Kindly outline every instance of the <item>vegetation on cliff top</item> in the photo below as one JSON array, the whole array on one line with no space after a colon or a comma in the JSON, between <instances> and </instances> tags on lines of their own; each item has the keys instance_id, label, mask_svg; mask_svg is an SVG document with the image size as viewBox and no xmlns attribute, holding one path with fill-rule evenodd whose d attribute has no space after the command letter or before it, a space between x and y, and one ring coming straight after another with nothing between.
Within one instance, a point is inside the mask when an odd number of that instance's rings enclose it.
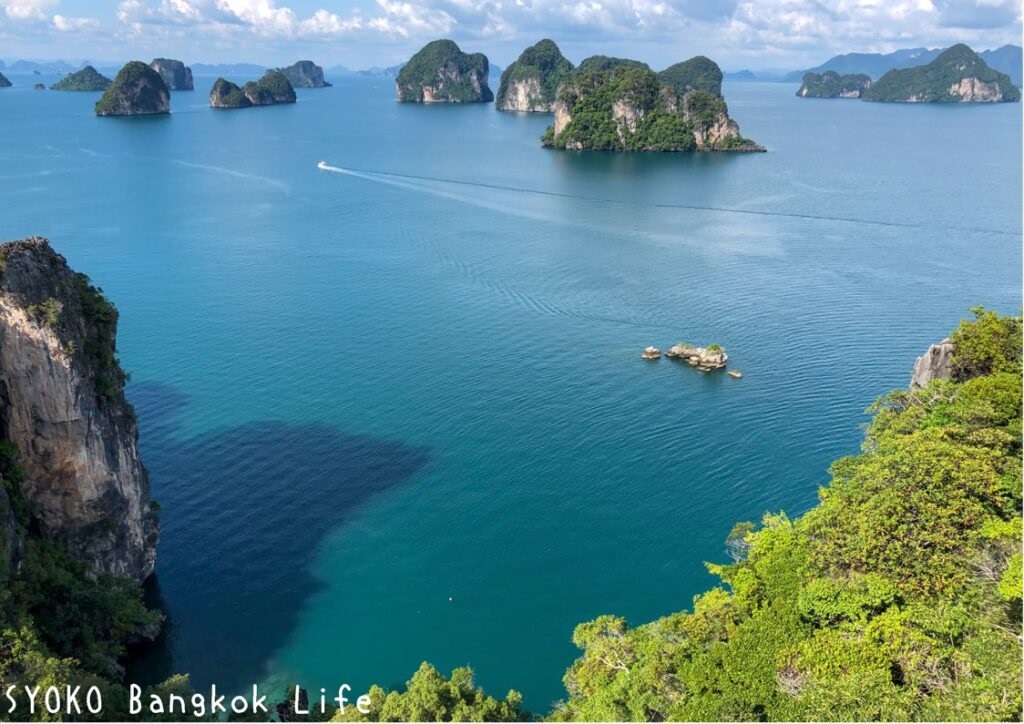
<instances>
[{"instance_id":1,"label":"vegetation on cliff top","mask_svg":"<svg viewBox=\"0 0 1024 724\"><path fill-rule=\"evenodd\" d=\"M256 105L265 105L296 102L296 94L293 87L284 73L276 70L267 70L263 76L257 81L249 81L243 86L242 90L252 103Z\"/></svg>"},{"instance_id":2,"label":"vegetation on cliff top","mask_svg":"<svg viewBox=\"0 0 1024 724\"><path fill-rule=\"evenodd\" d=\"M466 54L452 40L436 40L427 44L402 67L396 78L399 100L405 102L419 102L423 100L423 90L426 85L435 89L434 100L458 102L489 102L493 100L493 94L487 84L489 65L487 57L483 53ZM474 87L474 77L478 82L478 86Z\"/></svg>"},{"instance_id":3,"label":"vegetation on cliff top","mask_svg":"<svg viewBox=\"0 0 1024 724\"><path fill-rule=\"evenodd\" d=\"M496 105L500 108L504 106L510 85L515 82L536 79L540 87L541 93L540 102L548 105L554 102L558 87L567 79L573 70L573 65L562 54L556 43L549 39L544 39L522 52L516 61L509 65L502 74L496 98Z\"/></svg>"},{"instance_id":4,"label":"vegetation on cliff top","mask_svg":"<svg viewBox=\"0 0 1024 724\"><path fill-rule=\"evenodd\" d=\"M78 71L68 74L65 78L50 86L52 90L75 91L102 91L107 89L112 81L98 72L93 66L88 65Z\"/></svg>"},{"instance_id":5,"label":"vegetation on cliff top","mask_svg":"<svg viewBox=\"0 0 1024 724\"><path fill-rule=\"evenodd\" d=\"M1003 96L1002 101L1016 102L1021 100L1020 91L1006 75L989 67L974 51L964 44L957 44L944 51L928 64L911 68L891 70L883 75L864 95L865 100L882 101L956 102L963 100L958 93L951 93L950 89L966 78L973 77L984 83L996 83Z\"/></svg>"},{"instance_id":6,"label":"vegetation on cliff top","mask_svg":"<svg viewBox=\"0 0 1024 724\"><path fill-rule=\"evenodd\" d=\"M875 402L862 453L836 460L818 505L794 520L782 513L766 514L760 524L737 523L725 544L732 563L708 566L724 583L696 597L692 612L680 612L632 629L622 617L606 615L576 627L572 640L584 652L564 676L568 697L549 717L555 720L1019 720L1021 709L1021 317L1003 317L980 308L953 333L955 379L934 381L921 391L894 391ZM450 709L394 709L394 718L448 718ZM442 678L424 677L433 694L410 685L418 701L434 701L448 686Z\"/></svg>"},{"instance_id":7,"label":"vegetation on cliff top","mask_svg":"<svg viewBox=\"0 0 1024 724\"><path fill-rule=\"evenodd\" d=\"M871 79L867 75L859 74L840 75L834 71L826 71L820 74L809 72L803 76L802 85L795 94L800 97L821 98L860 97L872 86Z\"/></svg>"},{"instance_id":8,"label":"vegetation on cliff top","mask_svg":"<svg viewBox=\"0 0 1024 724\"><path fill-rule=\"evenodd\" d=\"M698 56L673 65L658 73L659 80L675 88L678 93L683 94L693 90L701 91L719 98L722 96L721 87L723 76L722 72L717 63L704 56Z\"/></svg>"},{"instance_id":9,"label":"vegetation on cliff top","mask_svg":"<svg viewBox=\"0 0 1024 724\"><path fill-rule=\"evenodd\" d=\"M251 106L252 102L248 98L241 88L234 83L218 77L211 88L210 97L211 106L219 108L243 108Z\"/></svg>"}]
</instances>

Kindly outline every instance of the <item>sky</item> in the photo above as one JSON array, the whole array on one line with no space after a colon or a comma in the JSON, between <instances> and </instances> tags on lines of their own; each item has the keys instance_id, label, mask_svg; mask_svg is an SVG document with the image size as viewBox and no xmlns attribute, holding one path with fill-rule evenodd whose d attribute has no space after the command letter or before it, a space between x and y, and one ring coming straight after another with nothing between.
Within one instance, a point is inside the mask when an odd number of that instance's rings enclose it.
<instances>
[{"instance_id":1,"label":"sky","mask_svg":"<svg viewBox=\"0 0 1024 724\"><path fill-rule=\"evenodd\" d=\"M503 68L527 46L546 36L554 39L573 62L596 53L637 58L657 68L703 53L726 69L804 69L844 52L885 52L908 47L943 47L962 41L979 51L1009 43L1022 44L1022 0L596 0L0 0L0 59L120 61L172 56L187 63L246 62L280 66L306 57L326 67L344 65L356 69L402 62L429 40L447 36L468 52L484 52Z\"/></svg>"}]
</instances>

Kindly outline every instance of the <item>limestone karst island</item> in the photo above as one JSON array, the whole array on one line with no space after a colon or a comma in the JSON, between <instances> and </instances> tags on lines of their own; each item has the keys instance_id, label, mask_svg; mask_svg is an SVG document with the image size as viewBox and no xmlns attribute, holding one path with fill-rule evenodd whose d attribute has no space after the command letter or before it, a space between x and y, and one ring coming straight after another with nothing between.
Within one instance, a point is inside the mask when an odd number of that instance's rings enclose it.
<instances>
[{"instance_id":1,"label":"limestone karst island","mask_svg":"<svg viewBox=\"0 0 1024 724\"><path fill-rule=\"evenodd\" d=\"M1024 106L1024 13L1018 1L743 3L362 2L343 0L0 0L0 720L37 722L925 722L1024 721Z\"/></svg>"}]
</instances>

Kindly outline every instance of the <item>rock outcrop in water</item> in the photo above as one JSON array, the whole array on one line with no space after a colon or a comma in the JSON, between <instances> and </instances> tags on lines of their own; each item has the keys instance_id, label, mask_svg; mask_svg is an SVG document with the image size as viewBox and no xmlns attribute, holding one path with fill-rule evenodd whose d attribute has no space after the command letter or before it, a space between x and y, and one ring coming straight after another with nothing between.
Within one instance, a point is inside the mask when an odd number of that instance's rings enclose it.
<instances>
[{"instance_id":1,"label":"rock outcrop in water","mask_svg":"<svg viewBox=\"0 0 1024 724\"><path fill-rule=\"evenodd\" d=\"M921 389L934 379L951 379L953 372L953 362L954 346L951 339L947 338L936 344L931 345L925 354L916 359L910 385L911 390Z\"/></svg>"},{"instance_id":2,"label":"rock outcrop in water","mask_svg":"<svg viewBox=\"0 0 1024 724\"><path fill-rule=\"evenodd\" d=\"M0 88L11 87L12 85L10 81L0 72Z\"/></svg>"},{"instance_id":3,"label":"rock outcrop in water","mask_svg":"<svg viewBox=\"0 0 1024 724\"><path fill-rule=\"evenodd\" d=\"M801 86L796 95L800 97L815 98L860 98L866 91L872 87L872 80L865 74L856 74L840 75L834 71L826 71L822 74L809 72L804 75Z\"/></svg>"},{"instance_id":4,"label":"rock outcrop in water","mask_svg":"<svg viewBox=\"0 0 1024 724\"><path fill-rule=\"evenodd\" d=\"M892 70L883 75L864 95L865 100L889 102L1018 102L1021 98L1020 90L1015 86L1007 75L992 69L972 50L964 44L957 44L944 51L928 64L912 68Z\"/></svg>"},{"instance_id":5,"label":"rock outcrop in water","mask_svg":"<svg viewBox=\"0 0 1024 724\"><path fill-rule=\"evenodd\" d=\"M170 112L170 93L161 76L146 64L139 61L131 61L121 68L114 80L96 104L95 111L98 116L130 116L166 114Z\"/></svg>"},{"instance_id":6,"label":"rock outcrop in water","mask_svg":"<svg viewBox=\"0 0 1024 724\"><path fill-rule=\"evenodd\" d=\"M83 275L75 273L45 239L36 237L0 245L0 439L16 444L23 472L22 493L33 506L42 536L64 543L73 555L89 564L94 572L124 575L141 582L153 572L159 523L151 505L148 476L139 455L135 414L123 395L125 377L116 357L117 311Z\"/></svg>"},{"instance_id":7,"label":"rock outcrop in water","mask_svg":"<svg viewBox=\"0 0 1024 724\"><path fill-rule=\"evenodd\" d=\"M523 51L517 60L508 66L502 74L495 102L497 110L505 111L534 112L553 112L557 88L568 79L574 68L572 63L565 58L556 44L551 39L544 39Z\"/></svg>"},{"instance_id":8,"label":"rock outcrop in water","mask_svg":"<svg viewBox=\"0 0 1024 724\"><path fill-rule=\"evenodd\" d=\"M234 109L292 103L296 103L296 95L293 87L283 73L269 69L259 81L249 81L242 87L219 77L212 86L209 97L210 107L224 109Z\"/></svg>"},{"instance_id":9,"label":"rock outcrop in water","mask_svg":"<svg viewBox=\"0 0 1024 724\"><path fill-rule=\"evenodd\" d=\"M49 87L53 90L68 91L104 91L111 85L112 81L100 73L91 65L87 65L79 71L67 75L61 80Z\"/></svg>"},{"instance_id":10,"label":"rock outcrop in water","mask_svg":"<svg viewBox=\"0 0 1024 724\"><path fill-rule=\"evenodd\" d=\"M494 95L488 85L489 65L487 57L483 53L465 54L452 40L437 40L429 43L412 57L402 68L396 78L396 97L399 102L416 102L429 103L490 102L494 100Z\"/></svg>"},{"instance_id":11,"label":"rock outcrop in water","mask_svg":"<svg viewBox=\"0 0 1024 724\"><path fill-rule=\"evenodd\" d=\"M762 147L741 136L738 125L729 116L725 100L703 90L689 90L681 93L676 86L662 81L654 72L641 63L624 61L592 64L588 58L559 89L554 107L555 121L542 138L543 145L573 150L653 151L660 152L697 151L764 151ZM592 71L588 67L601 68Z\"/></svg>"},{"instance_id":12,"label":"rock outcrop in water","mask_svg":"<svg viewBox=\"0 0 1024 724\"><path fill-rule=\"evenodd\" d=\"M324 78L323 68L310 60L300 60L288 67L276 69L286 77L293 87L300 88L315 88L330 87L331 83L327 82Z\"/></svg>"},{"instance_id":13,"label":"rock outcrop in water","mask_svg":"<svg viewBox=\"0 0 1024 724\"><path fill-rule=\"evenodd\" d=\"M700 347L680 342L666 350L666 357L683 360L703 371L710 371L725 368L728 361L728 356L725 350L717 344L711 344L706 347Z\"/></svg>"},{"instance_id":14,"label":"rock outcrop in water","mask_svg":"<svg viewBox=\"0 0 1024 724\"><path fill-rule=\"evenodd\" d=\"M160 75L169 90L174 91L186 90L190 91L194 89L192 70L179 60L163 58L156 58L150 64L151 68Z\"/></svg>"}]
</instances>

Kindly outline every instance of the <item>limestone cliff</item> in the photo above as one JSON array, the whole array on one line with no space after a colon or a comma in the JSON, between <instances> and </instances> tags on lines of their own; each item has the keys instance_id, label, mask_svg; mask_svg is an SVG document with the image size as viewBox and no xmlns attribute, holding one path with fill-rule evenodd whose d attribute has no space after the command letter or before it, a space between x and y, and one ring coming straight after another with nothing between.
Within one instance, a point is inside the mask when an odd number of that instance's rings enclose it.
<instances>
[{"instance_id":1,"label":"limestone cliff","mask_svg":"<svg viewBox=\"0 0 1024 724\"><path fill-rule=\"evenodd\" d=\"M840 75L834 71L826 71L822 74L810 72L804 74L801 85L796 94L800 97L811 98L860 98L873 86L870 77L864 74L854 74Z\"/></svg>"},{"instance_id":2,"label":"limestone cliff","mask_svg":"<svg viewBox=\"0 0 1024 724\"><path fill-rule=\"evenodd\" d=\"M170 91L190 90L194 90L192 69L179 60L163 58L156 58L151 62L150 67L161 76Z\"/></svg>"},{"instance_id":3,"label":"limestone cliff","mask_svg":"<svg viewBox=\"0 0 1024 724\"><path fill-rule=\"evenodd\" d=\"M916 359L910 385L911 390L924 388L932 379L950 379L952 375L952 359L954 352L954 346L948 337L937 344L931 345L925 354Z\"/></svg>"},{"instance_id":4,"label":"limestone cliff","mask_svg":"<svg viewBox=\"0 0 1024 724\"><path fill-rule=\"evenodd\" d=\"M170 112L170 95L167 86L159 74L147 65L139 61L131 61L121 68L111 85L106 90L95 106L96 114L102 116L128 116L166 114Z\"/></svg>"},{"instance_id":5,"label":"limestone cliff","mask_svg":"<svg viewBox=\"0 0 1024 724\"><path fill-rule=\"evenodd\" d=\"M324 72L322 67L309 60L300 60L288 67L276 69L284 74L293 87L300 88L314 88L331 87L331 84L324 79Z\"/></svg>"},{"instance_id":6,"label":"limestone cliff","mask_svg":"<svg viewBox=\"0 0 1024 724\"><path fill-rule=\"evenodd\" d=\"M0 88L11 87L11 82L0 72Z\"/></svg>"},{"instance_id":7,"label":"limestone cliff","mask_svg":"<svg viewBox=\"0 0 1024 724\"><path fill-rule=\"evenodd\" d=\"M557 89L569 76L573 69L572 63L565 58L558 47L552 40L544 39L523 51L517 60L508 66L502 74L495 102L497 110L525 112L553 112Z\"/></svg>"},{"instance_id":8,"label":"limestone cliff","mask_svg":"<svg viewBox=\"0 0 1024 724\"><path fill-rule=\"evenodd\" d=\"M488 85L489 65L487 57L481 53L465 54L452 40L437 40L429 43L414 55L402 68L396 78L396 97L399 102L418 102L427 103L490 102L494 100L494 95Z\"/></svg>"},{"instance_id":9,"label":"limestone cliff","mask_svg":"<svg viewBox=\"0 0 1024 724\"><path fill-rule=\"evenodd\" d=\"M554 107L554 122L542 138L543 145L574 150L652 151L665 152L690 151L764 151L762 147L741 136L738 125L729 116L725 100L703 90L689 90L681 94L674 85L663 81L646 66L621 64L593 72L583 70L586 60L559 89Z\"/></svg>"},{"instance_id":10,"label":"limestone cliff","mask_svg":"<svg viewBox=\"0 0 1024 724\"><path fill-rule=\"evenodd\" d=\"M1007 75L989 67L980 56L965 44L957 44L945 50L928 64L911 68L890 70L862 94L865 100L888 102L988 102L1018 102L1022 99L1020 91Z\"/></svg>"},{"instance_id":11,"label":"limestone cliff","mask_svg":"<svg viewBox=\"0 0 1024 724\"><path fill-rule=\"evenodd\" d=\"M117 312L84 275L76 274L46 240L38 237L0 244L0 438L17 446L23 474L21 492L34 508L35 523L43 536L63 542L74 556L88 563L95 572L124 575L141 582L153 572L159 523L151 505L147 472L139 456L135 415L123 392L125 378L117 360L115 343Z\"/></svg>"}]
</instances>

